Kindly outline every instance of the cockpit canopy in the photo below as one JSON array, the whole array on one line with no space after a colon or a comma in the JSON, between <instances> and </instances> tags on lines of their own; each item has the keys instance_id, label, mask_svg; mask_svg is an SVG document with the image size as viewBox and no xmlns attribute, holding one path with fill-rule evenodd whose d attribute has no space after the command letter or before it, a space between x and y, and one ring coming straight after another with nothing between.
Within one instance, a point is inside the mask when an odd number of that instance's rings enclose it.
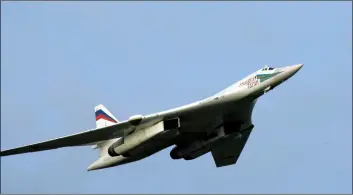
<instances>
[{"instance_id":1,"label":"cockpit canopy","mask_svg":"<svg viewBox=\"0 0 353 195\"><path fill-rule=\"evenodd\" d=\"M275 69L273 67L265 66L262 70L262 71L273 70Z\"/></svg>"}]
</instances>

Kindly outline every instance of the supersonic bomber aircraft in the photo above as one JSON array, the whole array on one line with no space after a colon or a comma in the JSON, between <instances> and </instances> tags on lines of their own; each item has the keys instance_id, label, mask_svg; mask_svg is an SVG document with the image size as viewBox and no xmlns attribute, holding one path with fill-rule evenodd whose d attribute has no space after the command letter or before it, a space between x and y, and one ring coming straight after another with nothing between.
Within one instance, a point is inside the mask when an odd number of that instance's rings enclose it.
<instances>
[{"instance_id":1,"label":"supersonic bomber aircraft","mask_svg":"<svg viewBox=\"0 0 353 195\"><path fill-rule=\"evenodd\" d=\"M126 121L120 122L101 104L95 107L96 128L91 130L38 143L1 151L1 156L5 156L33 152L55 149L63 147L82 146L90 146L94 149L99 149L99 158L88 167L88 171L116 166L140 160L171 146L175 146L169 154L172 159L193 160L211 151L216 167L221 167L235 164L239 157L254 127L252 120L252 112L257 99L291 77L302 68L303 64L298 64L279 68L265 67L253 73L218 93L205 99L183 106L149 115L133 115Z\"/></svg>"}]
</instances>

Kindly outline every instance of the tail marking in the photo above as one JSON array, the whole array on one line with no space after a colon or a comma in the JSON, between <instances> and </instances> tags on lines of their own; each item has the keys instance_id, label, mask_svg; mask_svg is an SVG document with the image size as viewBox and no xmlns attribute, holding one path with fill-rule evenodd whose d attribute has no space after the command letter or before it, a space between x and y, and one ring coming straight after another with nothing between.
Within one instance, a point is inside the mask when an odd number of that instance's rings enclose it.
<instances>
[{"instance_id":1,"label":"tail marking","mask_svg":"<svg viewBox=\"0 0 353 195\"><path fill-rule=\"evenodd\" d=\"M103 119L114 123L118 123L116 120L111 117L106 113L102 110L100 109L95 112L96 121L101 120L99 119Z\"/></svg>"}]
</instances>

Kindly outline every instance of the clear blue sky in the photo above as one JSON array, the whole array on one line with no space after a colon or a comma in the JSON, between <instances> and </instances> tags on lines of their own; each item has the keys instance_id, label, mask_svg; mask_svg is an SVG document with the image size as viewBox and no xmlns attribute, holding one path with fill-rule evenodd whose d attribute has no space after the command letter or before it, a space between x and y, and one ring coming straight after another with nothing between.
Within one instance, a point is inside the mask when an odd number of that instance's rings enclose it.
<instances>
[{"instance_id":1,"label":"clear blue sky","mask_svg":"<svg viewBox=\"0 0 353 195\"><path fill-rule=\"evenodd\" d=\"M352 2L108 2L1 2L1 149L6 149L82 131L95 127L94 106L102 103L121 121L135 114L149 114L193 102L215 93L267 64L276 67L302 63L306 64L297 75L259 100L253 114L255 128L239 160L237 165L216 169L210 153L193 161L173 161L169 156L169 148L144 160L135 163L93 172L86 172L86 167L97 158L98 154L89 147L67 148L43 152L5 157L1 161L1 187L3 193L351 193L352 183Z\"/></svg>"}]
</instances>

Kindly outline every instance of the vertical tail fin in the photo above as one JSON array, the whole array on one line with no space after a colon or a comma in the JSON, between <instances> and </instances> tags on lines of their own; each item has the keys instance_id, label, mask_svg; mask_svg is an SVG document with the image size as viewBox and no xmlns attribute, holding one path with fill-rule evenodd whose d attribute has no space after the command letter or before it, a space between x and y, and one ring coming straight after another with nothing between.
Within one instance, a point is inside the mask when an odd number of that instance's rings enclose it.
<instances>
[{"instance_id":1,"label":"vertical tail fin","mask_svg":"<svg viewBox=\"0 0 353 195\"><path fill-rule=\"evenodd\" d=\"M100 128L113 125L119 123L119 121L114 117L112 113L101 104L97 106L96 105L95 110L96 124L96 128Z\"/></svg>"}]
</instances>

